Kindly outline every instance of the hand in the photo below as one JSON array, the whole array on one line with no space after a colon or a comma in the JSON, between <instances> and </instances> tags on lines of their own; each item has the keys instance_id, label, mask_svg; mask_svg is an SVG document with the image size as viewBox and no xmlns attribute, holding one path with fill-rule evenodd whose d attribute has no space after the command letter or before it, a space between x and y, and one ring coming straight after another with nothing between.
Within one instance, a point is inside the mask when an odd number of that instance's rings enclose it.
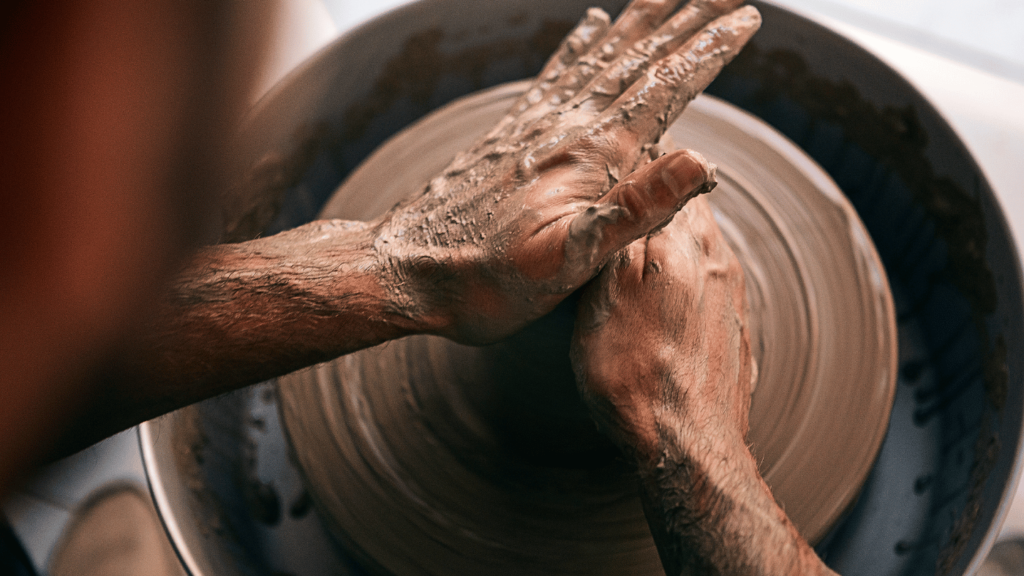
<instances>
[{"instance_id":1,"label":"hand","mask_svg":"<svg viewBox=\"0 0 1024 576\"><path fill-rule=\"evenodd\" d=\"M505 337L552 309L563 298L591 278L611 254L668 220L685 201L710 188L714 171L697 153L675 152L647 165L650 149L693 97L702 91L759 27L759 14L751 6L734 10L738 0L696 0L670 17L679 1L634 0L612 26L603 12L593 9L566 39L531 88L500 123L472 149L460 155L416 197L399 206L374 223L373 248L382 267L383 283L404 315L422 320L424 330L467 343L485 343Z\"/></svg>"},{"instance_id":2,"label":"hand","mask_svg":"<svg viewBox=\"0 0 1024 576\"><path fill-rule=\"evenodd\" d=\"M644 463L655 464L663 457L665 431L680 434L687 443L720 442L725 446L745 448L751 387L756 371L750 350L743 269L724 240L704 197L691 200L666 227L629 245L612 259L582 296L573 344L573 363L584 398L599 424L617 443Z\"/></svg>"},{"instance_id":3,"label":"hand","mask_svg":"<svg viewBox=\"0 0 1024 576\"><path fill-rule=\"evenodd\" d=\"M579 307L572 354L580 390L598 424L636 461L640 474L642 503L667 574L831 574L774 501L745 443L752 380L757 376L750 350L742 268L721 235L705 198L697 198L685 206L665 228L629 245L610 262L584 294Z\"/></svg>"}]
</instances>

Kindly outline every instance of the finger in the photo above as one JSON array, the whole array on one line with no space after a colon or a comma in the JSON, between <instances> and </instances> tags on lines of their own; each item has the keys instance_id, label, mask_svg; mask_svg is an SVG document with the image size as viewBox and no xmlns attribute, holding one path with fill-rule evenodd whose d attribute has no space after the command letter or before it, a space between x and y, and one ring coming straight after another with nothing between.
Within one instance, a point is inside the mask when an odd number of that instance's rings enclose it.
<instances>
[{"instance_id":1,"label":"finger","mask_svg":"<svg viewBox=\"0 0 1024 576\"><path fill-rule=\"evenodd\" d=\"M617 184L591 207L575 217L569 226L565 252L565 263L592 269L614 252L669 222L677 211L690 199L714 188L716 167L697 153L690 150L682 150L664 156L646 165Z\"/></svg>"},{"instance_id":2,"label":"finger","mask_svg":"<svg viewBox=\"0 0 1024 576\"><path fill-rule=\"evenodd\" d=\"M714 19L731 12L737 8L744 0L694 0L674 15L653 33L633 44L573 98L573 102L596 112L602 111L639 78L652 62L656 62L672 53Z\"/></svg>"},{"instance_id":3,"label":"finger","mask_svg":"<svg viewBox=\"0 0 1024 576\"><path fill-rule=\"evenodd\" d=\"M531 89L524 93L511 109L513 113L520 113L531 105L538 103L567 70L605 38L611 24L609 15L601 8L590 8L584 17L566 37L545 65Z\"/></svg>"},{"instance_id":4,"label":"finger","mask_svg":"<svg viewBox=\"0 0 1024 576\"><path fill-rule=\"evenodd\" d=\"M628 265L628 257L626 250L622 250L602 269L585 290L579 302L575 324L575 331L579 334L591 332L600 328L610 319L617 299L617 274Z\"/></svg>"},{"instance_id":5,"label":"finger","mask_svg":"<svg viewBox=\"0 0 1024 576\"><path fill-rule=\"evenodd\" d=\"M600 42L593 46L586 54L579 57L544 94L545 97L521 113L516 125L525 126L556 108L561 104L571 99L595 77L632 45L649 35L669 16L681 0L633 0L622 12Z\"/></svg>"},{"instance_id":6,"label":"finger","mask_svg":"<svg viewBox=\"0 0 1024 576\"><path fill-rule=\"evenodd\" d=\"M565 37L556 51L549 59L531 87L519 97L502 120L491 132L490 136L496 136L517 119L519 115L532 106L542 101L555 84L578 60L582 55L586 54L605 38L611 24L609 15L601 8L590 8L574 29Z\"/></svg>"},{"instance_id":7,"label":"finger","mask_svg":"<svg viewBox=\"0 0 1024 576\"><path fill-rule=\"evenodd\" d=\"M608 46L602 47L601 51L606 54L605 61L611 61L628 46L649 34L665 21L680 4L680 0L632 0L620 13L608 35Z\"/></svg>"},{"instance_id":8,"label":"finger","mask_svg":"<svg viewBox=\"0 0 1024 576\"><path fill-rule=\"evenodd\" d=\"M603 42L589 51L586 55L578 59L573 73L565 75L556 87L560 92L555 105L570 98L610 63L614 61L631 46L649 35L674 11L681 0L633 0L622 12L608 31Z\"/></svg>"},{"instance_id":9,"label":"finger","mask_svg":"<svg viewBox=\"0 0 1024 576\"><path fill-rule=\"evenodd\" d=\"M753 6L745 6L713 21L676 51L650 66L646 73L601 114L598 121L617 128L613 137L620 141L634 142L638 148L648 143L656 141L677 118L688 103L709 85L722 69L739 51L759 28L761 21L759 12Z\"/></svg>"}]
</instances>

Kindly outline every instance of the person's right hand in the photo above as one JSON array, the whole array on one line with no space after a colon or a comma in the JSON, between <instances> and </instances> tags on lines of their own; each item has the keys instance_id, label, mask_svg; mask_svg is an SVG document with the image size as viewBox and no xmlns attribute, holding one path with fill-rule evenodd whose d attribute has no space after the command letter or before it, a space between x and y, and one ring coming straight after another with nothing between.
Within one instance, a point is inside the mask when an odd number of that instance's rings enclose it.
<instances>
[{"instance_id":1,"label":"person's right hand","mask_svg":"<svg viewBox=\"0 0 1024 576\"><path fill-rule=\"evenodd\" d=\"M730 447L745 448L751 387L756 374L749 343L744 277L739 262L725 241L704 196L691 200L666 227L629 245L612 259L583 295L578 312L573 349L574 365L584 398L601 427L620 445L646 463L655 464L663 455L666 434L679 435L688 442L719 442Z\"/></svg>"},{"instance_id":2,"label":"person's right hand","mask_svg":"<svg viewBox=\"0 0 1024 576\"><path fill-rule=\"evenodd\" d=\"M646 515L667 574L826 574L830 572L777 505L745 442L752 381L757 377L749 342L744 277L739 263L722 236L704 196L690 201L666 227L629 245L612 259L583 295L578 310L572 355L580 391L598 425L628 454L636 458Z\"/></svg>"}]
</instances>

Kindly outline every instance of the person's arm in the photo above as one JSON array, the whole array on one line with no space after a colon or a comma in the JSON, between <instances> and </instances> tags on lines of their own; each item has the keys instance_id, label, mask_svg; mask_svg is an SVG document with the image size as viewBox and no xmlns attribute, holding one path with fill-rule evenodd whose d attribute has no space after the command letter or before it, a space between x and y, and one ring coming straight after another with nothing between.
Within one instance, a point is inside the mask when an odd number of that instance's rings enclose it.
<instances>
[{"instance_id":1,"label":"person's arm","mask_svg":"<svg viewBox=\"0 0 1024 576\"><path fill-rule=\"evenodd\" d=\"M597 422L637 465L645 512L668 575L693 574L831 574L772 498L746 445L751 382L757 376L750 349L742 268L722 237L706 201L700 197L687 204L665 228L631 244L606 266L581 299L572 354L581 392Z\"/></svg>"},{"instance_id":2,"label":"person's arm","mask_svg":"<svg viewBox=\"0 0 1024 576\"><path fill-rule=\"evenodd\" d=\"M271 237L203 248L168 286L153 315L140 326L134 341L125 344L124 354L104 384L109 393L100 398L92 412L101 411L105 417L90 419L86 426L94 425L98 437L187 404L408 334L428 331L443 320L407 310L392 298L372 248L373 230L363 223L321 220Z\"/></svg>"},{"instance_id":3,"label":"person's arm","mask_svg":"<svg viewBox=\"0 0 1024 576\"><path fill-rule=\"evenodd\" d=\"M450 278L434 269L423 270L422 256L412 253L404 258L390 247L384 256L380 240L386 220L374 224L335 220L317 221L271 237L204 248L176 278L132 342L126 342L111 371L103 375L102 390L87 411L91 417L79 421L61 450L66 453L137 423L200 400L407 335L427 333L459 336L468 313L475 326L478 316L493 318L490 335L503 336L510 328L498 326L497 322L527 322L499 305L487 310L487 301L507 297L495 288L523 289L524 279L512 271L496 285L479 279L478 262L467 262L462 277ZM711 176L710 168L697 153L681 152L640 169L622 184L665 196L698 194ZM676 207L674 199L640 225L650 227ZM682 187L664 182L674 174L687 179ZM526 313L541 315L544 308Z\"/></svg>"},{"instance_id":4,"label":"person's arm","mask_svg":"<svg viewBox=\"0 0 1024 576\"><path fill-rule=\"evenodd\" d=\"M647 519L668 575L707 574L819 575L832 573L820 560L775 501L768 487L761 478L754 460L741 438L724 435L695 441L690 435L677 432L679 423L660 426L660 454L656 460L643 460L638 463L641 482L641 497ZM693 434L708 434L694 429Z\"/></svg>"}]
</instances>

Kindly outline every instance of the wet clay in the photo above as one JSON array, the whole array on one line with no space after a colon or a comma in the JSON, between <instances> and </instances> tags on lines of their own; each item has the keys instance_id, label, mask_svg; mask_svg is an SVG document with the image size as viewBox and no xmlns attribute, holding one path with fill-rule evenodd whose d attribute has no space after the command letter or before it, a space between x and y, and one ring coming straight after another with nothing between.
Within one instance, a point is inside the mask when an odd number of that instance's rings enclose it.
<instances>
[{"instance_id":1,"label":"wet clay","mask_svg":"<svg viewBox=\"0 0 1024 576\"><path fill-rule=\"evenodd\" d=\"M571 300L519 334L487 348L466 347L438 337L411 337L354 354L280 379L279 392L284 423L312 498L342 542L372 571L394 574L662 574L662 567L643 516L633 475L594 427L578 399L567 355L573 304ZM751 409L749 441L767 482L800 532L811 542L821 538L854 499L873 462L885 432L894 391L896 352L893 306L882 266L858 217L825 173L789 142L754 117L711 97L700 97L668 132L679 146L698 150L718 166L718 188L709 196L719 224L744 267L751 310L751 338L760 373ZM496 122L528 85L516 82L451 103L388 141L348 179L323 210L323 218L371 219L414 191Z\"/></svg>"}]
</instances>

